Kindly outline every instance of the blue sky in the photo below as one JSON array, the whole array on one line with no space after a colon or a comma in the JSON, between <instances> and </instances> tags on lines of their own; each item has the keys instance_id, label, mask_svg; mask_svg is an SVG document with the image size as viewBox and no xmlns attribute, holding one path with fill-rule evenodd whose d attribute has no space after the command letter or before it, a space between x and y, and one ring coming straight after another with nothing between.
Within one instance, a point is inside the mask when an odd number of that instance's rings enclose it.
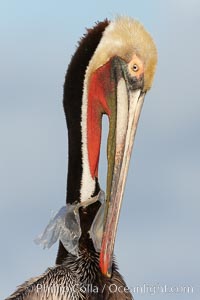
<instances>
[{"instance_id":1,"label":"blue sky","mask_svg":"<svg viewBox=\"0 0 200 300\"><path fill-rule=\"evenodd\" d=\"M1 238L0 275L0 299L6 297L20 284L32 276L40 274L49 266L54 264L57 246L44 251L33 243L35 236L43 230L49 219L52 211L57 211L65 202L67 160L67 141L65 120L62 108L62 89L65 72L78 40L85 32L85 28L93 26L96 21L107 18L112 19L118 14L131 16L141 21L152 35L158 47L159 61L153 88L146 97L141 117L127 182L115 250L121 272L132 289L138 285L167 285L172 286L189 285L195 289L192 294L154 294L154 299L184 299L197 300L200 295L200 258L199 254L200 242L199 230L200 192L199 182L200 174L200 143L199 139L200 117L199 85L200 71L199 65L200 42L200 4L198 0L140 1L84 1L80 2L54 1L13 1L0 2L0 34L1 38L0 73L0 145L0 232ZM135 299L152 299L150 294L135 293ZM102 156L100 178L104 178L106 159ZM103 143L105 149L105 139Z\"/></svg>"}]
</instances>

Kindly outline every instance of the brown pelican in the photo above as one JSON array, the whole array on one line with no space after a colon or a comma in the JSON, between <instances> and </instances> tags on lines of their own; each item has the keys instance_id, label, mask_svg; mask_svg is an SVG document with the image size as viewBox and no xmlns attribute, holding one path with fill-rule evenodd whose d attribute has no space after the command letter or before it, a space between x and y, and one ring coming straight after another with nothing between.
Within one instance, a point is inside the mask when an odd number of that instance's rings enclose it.
<instances>
[{"instance_id":1,"label":"brown pelican","mask_svg":"<svg viewBox=\"0 0 200 300\"><path fill-rule=\"evenodd\" d=\"M151 37L140 23L130 18L120 17L110 22L106 20L97 24L94 28L88 30L86 35L82 38L67 70L64 87L64 108L68 130L69 147L68 152L68 170L66 208L61 210L52 220L41 238L49 247L58 237L60 241L56 263L55 267L50 268L42 275L31 279L20 286L7 300L46 299L66 300L71 299L133 299L113 259L113 251L121 203L133 144L139 117L146 92L151 88L157 60L156 47ZM98 167L101 137L102 114L108 115L109 121L109 131L107 143L107 178L106 195L101 191L98 176Z\"/></svg>"}]
</instances>

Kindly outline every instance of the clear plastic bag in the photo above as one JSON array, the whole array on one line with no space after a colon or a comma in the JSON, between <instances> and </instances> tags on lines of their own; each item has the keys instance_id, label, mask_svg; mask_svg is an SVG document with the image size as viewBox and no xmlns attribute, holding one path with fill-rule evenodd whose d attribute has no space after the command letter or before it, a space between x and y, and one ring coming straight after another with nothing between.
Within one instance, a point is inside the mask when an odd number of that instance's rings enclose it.
<instances>
[{"instance_id":1,"label":"clear plastic bag","mask_svg":"<svg viewBox=\"0 0 200 300\"><path fill-rule=\"evenodd\" d=\"M45 248L49 248L55 243L60 240L67 251L77 256L78 257L79 241L81 234L81 230L79 213L79 209L82 205L85 207L99 200L102 203L95 217L90 229L89 233L94 245L96 251L100 251L103 229L103 225L105 205L105 195L103 191L100 191L98 195L89 199L83 203L79 202L75 204L68 204L60 209L53 218L51 218L49 223L42 234L39 235L35 240L35 244L41 245Z\"/></svg>"}]
</instances>

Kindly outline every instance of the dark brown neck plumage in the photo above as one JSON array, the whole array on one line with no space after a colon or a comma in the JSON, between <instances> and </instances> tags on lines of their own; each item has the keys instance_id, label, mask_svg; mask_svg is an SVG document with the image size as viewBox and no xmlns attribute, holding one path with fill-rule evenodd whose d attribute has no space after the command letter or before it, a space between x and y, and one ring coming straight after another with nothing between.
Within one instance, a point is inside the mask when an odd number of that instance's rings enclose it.
<instances>
[{"instance_id":1,"label":"dark brown neck plumage","mask_svg":"<svg viewBox=\"0 0 200 300\"><path fill-rule=\"evenodd\" d=\"M108 20L103 22L99 23L92 29L88 30L87 34L82 38L68 68L65 79L64 88L64 92L63 103L66 119L68 131L68 167L67 190L67 203L72 203L75 201L80 201L80 190L82 171L82 157L81 144L82 140L81 131L81 116L82 100L84 84L84 80L86 69L100 41L103 32L108 24Z\"/></svg>"}]
</instances>

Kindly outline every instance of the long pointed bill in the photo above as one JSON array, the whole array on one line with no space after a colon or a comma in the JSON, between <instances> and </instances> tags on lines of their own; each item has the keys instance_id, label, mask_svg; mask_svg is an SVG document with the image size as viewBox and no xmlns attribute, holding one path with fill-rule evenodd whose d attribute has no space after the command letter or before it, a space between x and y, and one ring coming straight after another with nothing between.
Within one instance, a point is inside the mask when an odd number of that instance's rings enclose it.
<instances>
[{"instance_id":1,"label":"long pointed bill","mask_svg":"<svg viewBox=\"0 0 200 300\"><path fill-rule=\"evenodd\" d=\"M105 217L105 221L100 258L100 267L103 274L110 277L112 273L112 261L115 239L119 217L123 194L132 150L139 118L144 99L145 93L141 92L141 89L131 89L127 88L127 82L122 76L117 83L117 100L115 126L115 136L114 140L115 146L114 160L112 164L112 172L110 172L110 177L107 181L107 195L106 199L107 203L107 209ZM109 149L108 145L108 161L109 159Z\"/></svg>"}]
</instances>

